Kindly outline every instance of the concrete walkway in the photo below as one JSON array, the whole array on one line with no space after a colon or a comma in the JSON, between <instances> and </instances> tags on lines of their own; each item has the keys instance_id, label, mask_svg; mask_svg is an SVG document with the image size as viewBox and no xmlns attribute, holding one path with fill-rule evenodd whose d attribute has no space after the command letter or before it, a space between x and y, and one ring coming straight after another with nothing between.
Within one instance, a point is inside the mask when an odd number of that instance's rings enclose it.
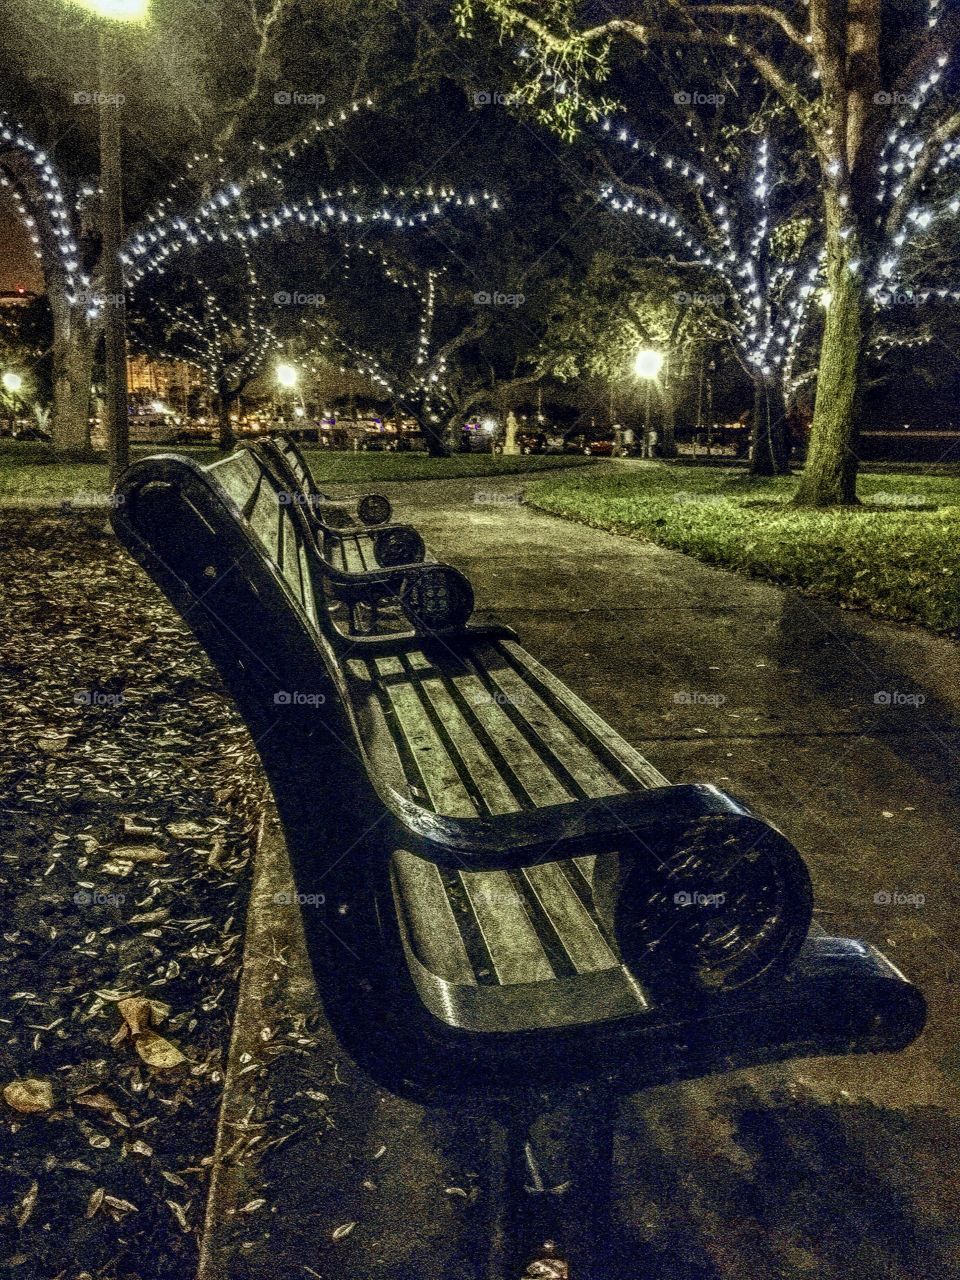
<instances>
[{"instance_id":1,"label":"concrete walkway","mask_svg":"<svg viewBox=\"0 0 960 1280\"><path fill-rule=\"evenodd\" d=\"M433 547L472 577L482 619L500 619L674 781L713 781L741 796L782 827L807 858L824 927L877 942L922 987L931 1003L930 1026L916 1046L897 1056L803 1061L655 1091L624 1103L618 1140L619 1219L625 1276L709 1280L749 1275L757 1280L914 1280L960 1275L960 1049L957 1044L960 977L956 871L960 822L960 679L957 646L916 630L881 623L708 567L669 550L570 524L504 500L523 483L517 478L388 485L400 517L420 527ZM342 1058L315 1005L293 915L278 919L263 980L271 991L250 1004L275 1040L298 1027L307 1045L292 1077L286 1054L258 1056L256 1107L275 1117L307 1088L322 1096L317 1118L278 1148L283 1158L251 1160L246 1193L267 1200L220 1251L219 1274L230 1276L479 1280L471 1264L471 1233L477 1227L479 1153L443 1119L381 1094Z\"/></svg>"}]
</instances>

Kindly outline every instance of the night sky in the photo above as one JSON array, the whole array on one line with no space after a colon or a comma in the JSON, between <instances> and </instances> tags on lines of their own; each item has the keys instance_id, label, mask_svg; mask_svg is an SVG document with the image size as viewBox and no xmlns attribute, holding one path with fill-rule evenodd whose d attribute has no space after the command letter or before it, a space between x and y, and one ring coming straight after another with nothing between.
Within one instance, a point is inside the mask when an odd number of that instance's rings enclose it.
<instances>
[{"instance_id":1,"label":"night sky","mask_svg":"<svg viewBox=\"0 0 960 1280\"><path fill-rule=\"evenodd\" d=\"M20 288L39 293L44 291L43 278L33 252L27 234L8 199L0 195L0 292L10 292Z\"/></svg>"}]
</instances>

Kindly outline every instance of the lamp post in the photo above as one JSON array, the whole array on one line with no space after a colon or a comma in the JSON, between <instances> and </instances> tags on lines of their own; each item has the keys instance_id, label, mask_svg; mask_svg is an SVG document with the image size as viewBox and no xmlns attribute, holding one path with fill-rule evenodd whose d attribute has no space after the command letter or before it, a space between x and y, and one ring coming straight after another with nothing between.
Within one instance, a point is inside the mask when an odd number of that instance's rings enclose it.
<instances>
[{"instance_id":1,"label":"lamp post","mask_svg":"<svg viewBox=\"0 0 960 1280\"><path fill-rule=\"evenodd\" d=\"M646 383L645 411L645 427L644 456L650 457L652 452L650 437L651 433L650 425L651 417L651 397L652 385L659 375L664 365L664 357L662 353L654 349L644 348L637 351L634 360L634 373Z\"/></svg>"},{"instance_id":2,"label":"lamp post","mask_svg":"<svg viewBox=\"0 0 960 1280\"><path fill-rule=\"evenodd\" d=\"M113 484L129 464L129 445L125 289L120 255L124 231L120 119L121 107L117 23L138 23L146 20L150 0L76 0L79 4L101 20L99 35L99 74L101 223L105 353L105 421L110 479Z\"/></svg>"},{"instance_id":3,"label":"lamp post","mask_svg":"<svg viewBox=\"0 0 960 1280\"><path fill-rule=\"evenodd\" d=\"M286 362L279 362L275 368L275 375L277 383L282 390L294 394L298 388L300 376L300 371L294 366Z\"/></svg>"}]
</instances>

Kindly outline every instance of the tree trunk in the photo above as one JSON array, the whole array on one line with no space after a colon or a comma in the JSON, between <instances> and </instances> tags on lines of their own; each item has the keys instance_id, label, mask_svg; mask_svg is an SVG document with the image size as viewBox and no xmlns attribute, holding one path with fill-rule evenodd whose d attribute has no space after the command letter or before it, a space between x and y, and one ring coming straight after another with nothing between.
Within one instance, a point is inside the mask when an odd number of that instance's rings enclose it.
<instances>
[{"instance_id":1,"label":"tree trunk","mask_svg":"<svg viewBox=\"0 0 960 1280\"><path fill-rule=\"evenodd\" d=\"M827 278L830 295L821 347L815 405L808 456L796 497L797 505L820 507L856 503L857 452L866 330L866 295L862 273L849 269L850 249L836 236L834 244L829 244Z\"/></svg>"},{"instance_id":2,"label":"tree trunk","mask_svg":"<svg viewBox=\"0 0 960 1280\"><path fill-rule=\"evenodd\" d=\"M661 424L659 444L659 451L661 456L671 458L676 457L678 453L675 434L676 428L676 405L672 381L669 372L664 377L661 387Z\"/></svg>"},{"instance_id":3,"label":"tree trunk","mask_svg":"<svg viewBox=\"0 0 960 1280\"><path fill-rule=\"evenodd\" d=\"M785 418L785 404L781 384L760 376L755 381L754 419L753 424L751 474L758 476L771 476L789 473L789 452L787 444Z\"/></svg>"},{"instance_id":4,"label":"tree trunk","mask_svg":"<svg viewBox=\"0 0 960 1280\"><path fill-rule=\"evenodd\" d=\"M455 414L443 427L431 421L427 414L414 411L418 424L427 444L428 455L432 457L450 457L452 452L450 444L454 429L459 420L459 415Z\"/></svg>"},{"instance_id":5,"label":"tree trunk","mask_svg":"<svg viewBox=\"0 0 960 1280\"><path fill-rule=\"evenodd\" d=\"M52 434L56 451L71 456L88 455L92 449L89 423L95 340L95 335L86 317L78 317L75 310L65 302L52 307L54 324L53 357L53 411Z\"/></svg>"},{"instance_id":6,"label":"tree trunk","mask_svg":"<svg viewBox=\"0 0 960 1280\"><path fill-rule=\"evenodd\" d=\"M235 396L225 389L220 387L217 398L218 448L221 452L226 453L230 451L236 443L230 418L230 412Z\"/></svg>"}]
</instances>

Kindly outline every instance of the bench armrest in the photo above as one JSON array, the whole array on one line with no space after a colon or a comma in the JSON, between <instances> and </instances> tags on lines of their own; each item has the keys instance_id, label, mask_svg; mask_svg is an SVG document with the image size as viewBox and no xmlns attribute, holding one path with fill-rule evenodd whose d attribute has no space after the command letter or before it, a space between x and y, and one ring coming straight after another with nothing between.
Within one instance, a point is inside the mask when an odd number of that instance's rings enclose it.
<instances>
[{"instance_id":1,"label":"bench armrest","mask_svg":"<svg viewBox=\"0 0 960 1280\"><path fill-rule=\"evenodd\" d=\"M704 818L719 818L737 824L743 832L773 829L739 802L711 784L678 784L557 805L530 811L462 819L436 815L392 790L381 794L403 830L401 845L438 863L461 870L512 869L539 862L553 861L651 843L666 830L680 830Z\"/></svg>"}]
</instances>

